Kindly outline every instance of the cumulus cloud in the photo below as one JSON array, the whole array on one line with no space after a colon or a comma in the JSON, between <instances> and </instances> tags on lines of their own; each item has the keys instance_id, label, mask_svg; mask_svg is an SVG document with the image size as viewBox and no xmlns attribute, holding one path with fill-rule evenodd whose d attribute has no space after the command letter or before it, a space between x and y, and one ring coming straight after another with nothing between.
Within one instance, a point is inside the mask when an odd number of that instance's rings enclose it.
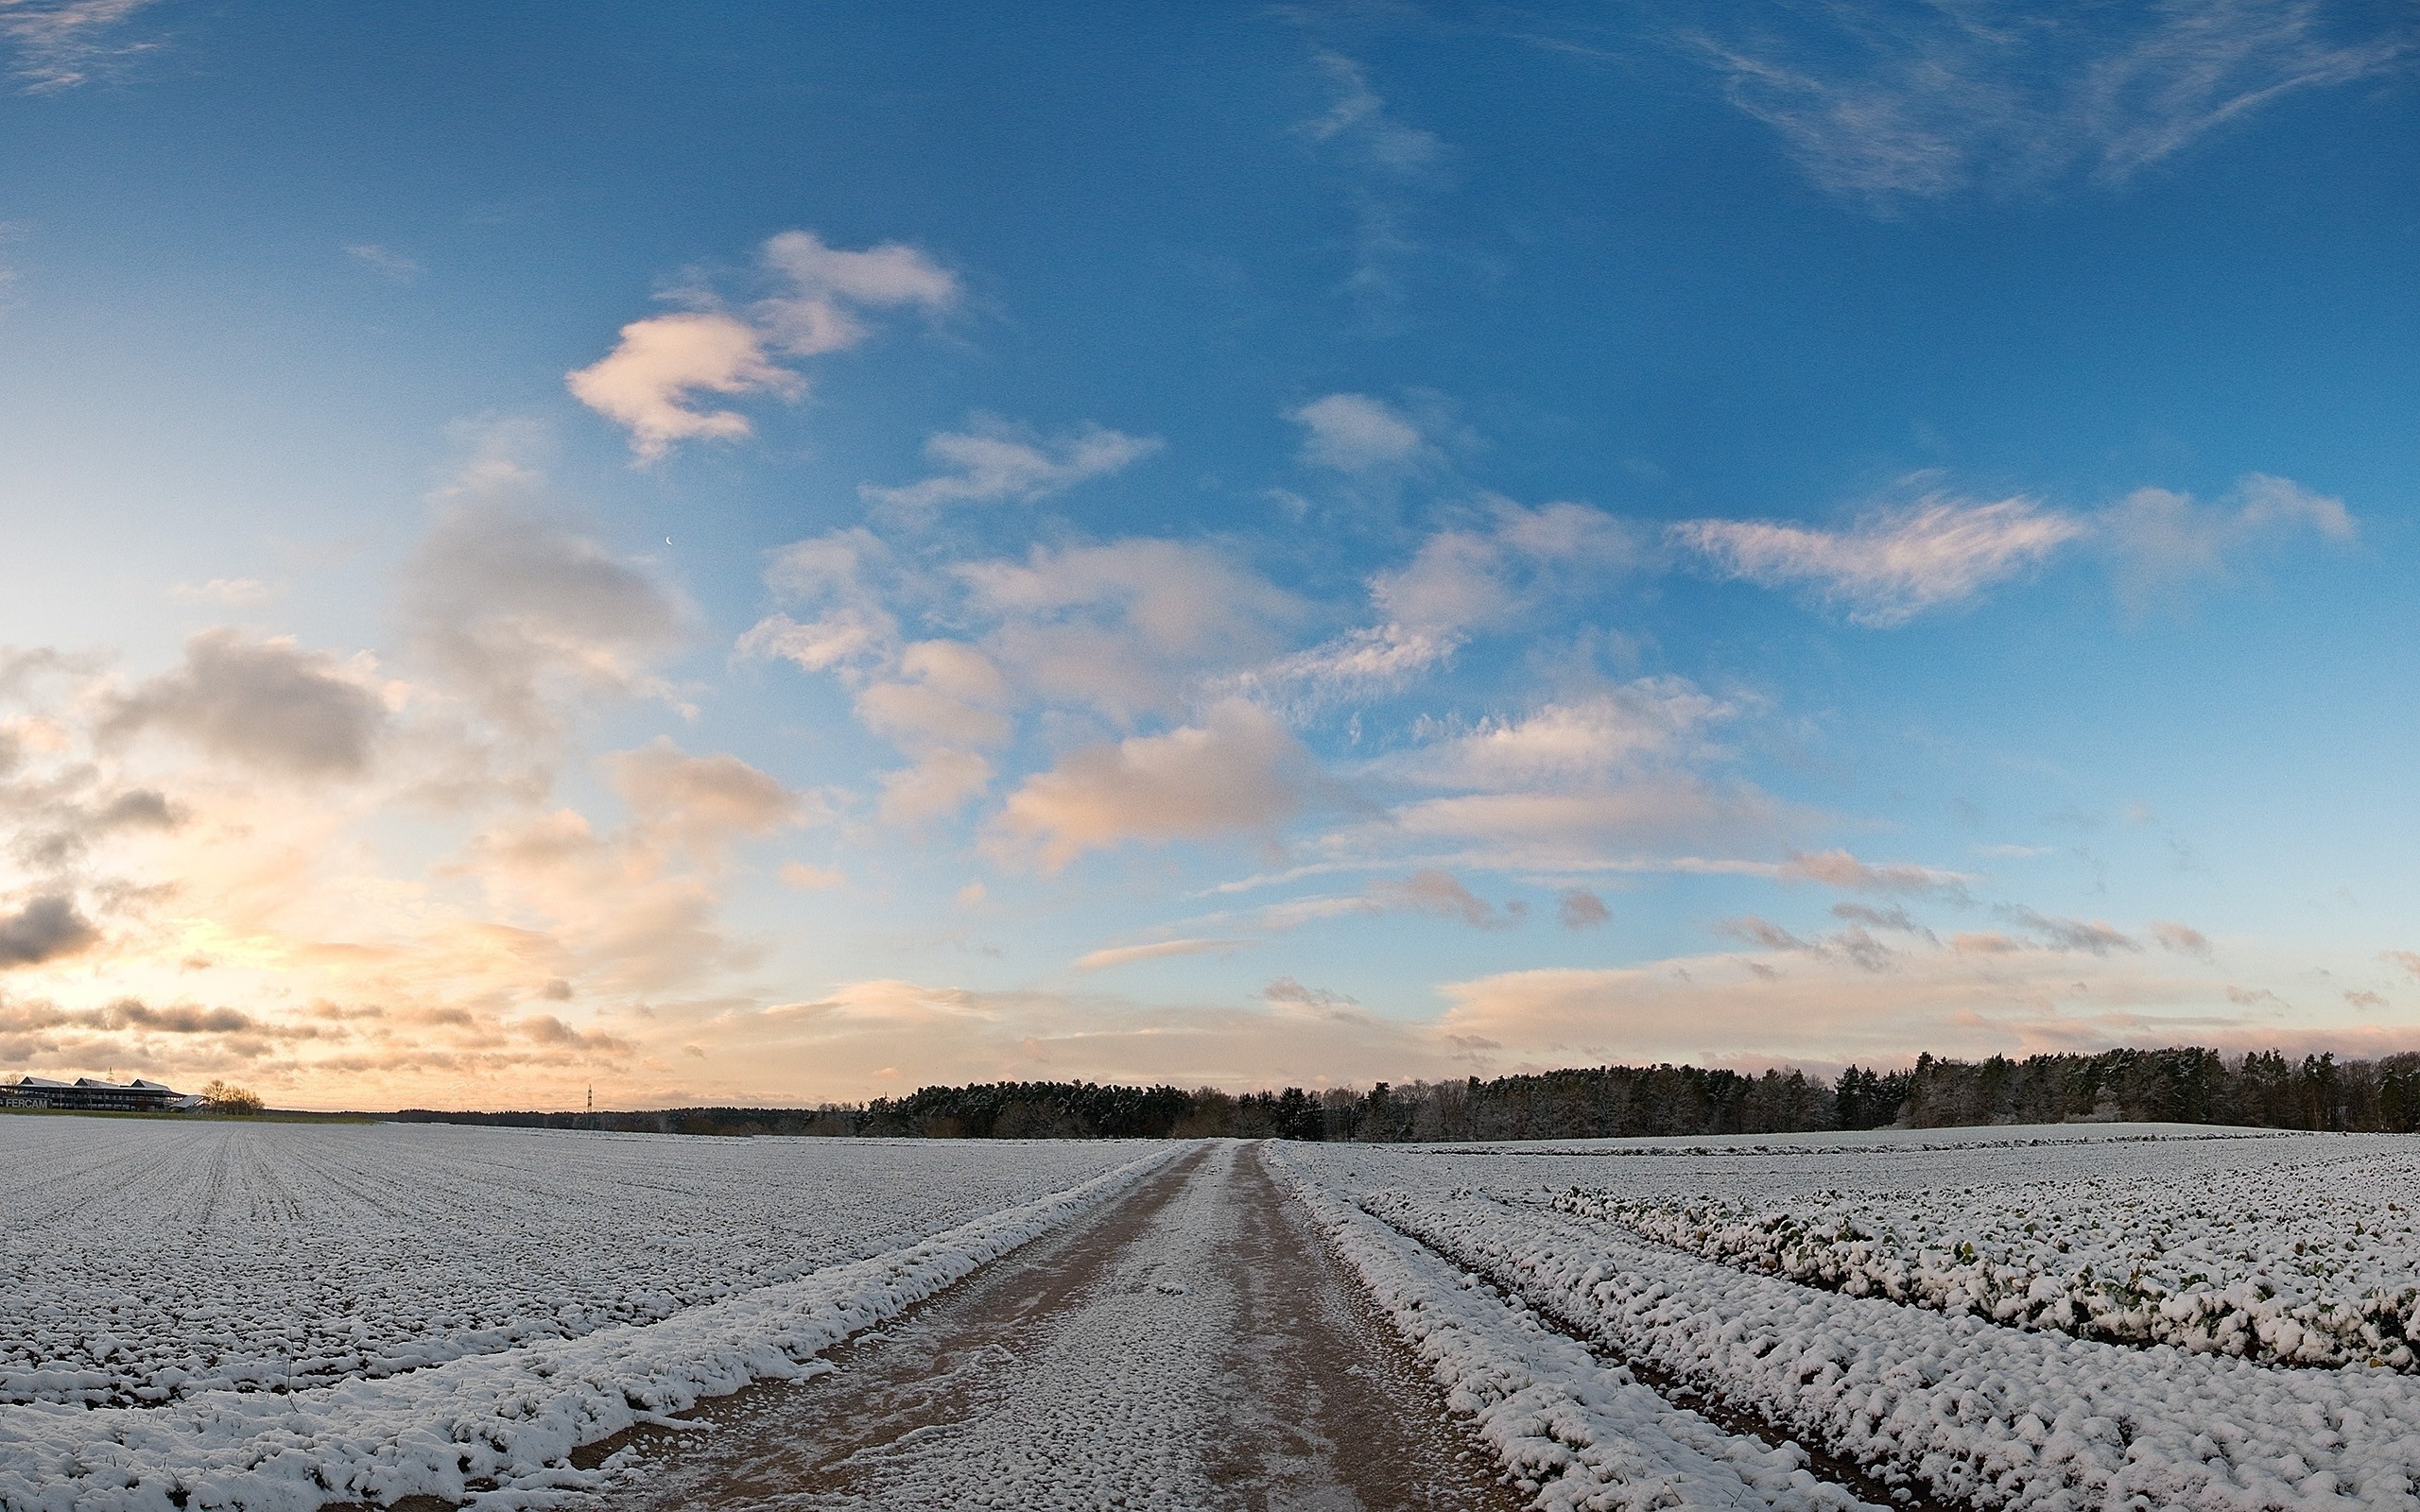
<instances>
[{"instance_id":1,"label":"cumulus cloud","mask_svg":"<svg viewBox=\"0 0 2420 1512\"><path fill-rule=\"evenodd\" d=\"M936 433L925 441L925 454L942 472L905 487L860 486L860 494L872 502L906 509L921 509L950 503L1010 500L1033 502L1061 493L1081 483L1115 473L1162 449L1159 438L1132 436L1089 423L1059 438L1036 438L993 417L977 416L969 431Z\"/></svg>"},{"instance_id":2,"label":"cumulus cloud","mask_svg":"<svg viewBox=\"0 0 2420 1512\"><path fill-rule=\"evenodd\" d=\"M987 791L995 770L992 761L977 752L935 747L921 752L910 765L882 775L879 812L887 821L911 826L954 814Z\"/></svg>"},{"instance_id":3,"label":"cumulus cloud","mask_svg":"<svg viewBox=\"0 0 2420 1512\"><path fill-rule=\"evenodd\" d=\"M760 251L765 266L786 279L787 287L752 306L752 312L771 341L784 352L798 356L810 356L856 346L870 334L860 311L909 307L939 315L956 305L961 294L957 277L920 249L903 243L887 243L858 251L830 247L811 232L790 231L770 237Z\"/></svg>"},{"instance_id":4,"label":"cumulus cloud","mask_svg":"<svg viewBox=\"0 0 2420 1512\"><path fill-rule=\"evenodd\" d=\"M1301 613L1297 602L1216 545L1157 539L1133 539L1097 545L1034 548L1025 559L964 563L951 570L965 588L971 611L995 624L983 642L991 656L1028 691L1049 700L1089 705L1124 723L1146 712L1175 710L1203 675L1265 658L1277 643L1277 630Z\"/></svg>"},{"instance_id":5,"label":"cumulus cloud","mask_svg":"<svg viewBox=\"0 0 2420 1512\"><path fill-rule=\"evenodd\" d=\"M1027 779L1005 804L985 845L994 855L1009 860L1028 859L1054 872L1088 850L1113 848L1132 840L1165 841L1248 832L1270 838L1303 808L1316 780L1308 755L1278 721L1253 705L1232 699L1210 710L1201 723L1156 735L1089 746L1068 753L1052 768Z\"/></svg>"},{"instance_id":6,"label":"cumulus cloud","mask_svg":"<svg viewBox=\"0 0 2420 1512\"><path fill-rule=\"evenodd\" d=\"M389 708L357 667L348 669L323 654L302 651L290 638L248 643L236 630L222 627L203 632L187 641L182 665L117 697L101 724L104 734L116 739L154 727L178 734L210 752L281 774L315 778L360 776L368 770L389 719Z\"/></svg>"},{"instance_id":7,"label":"cumulus cloud","mask_svg":"<svg viewBox=\"0 0 2420 1512\"><path fill-rule=\"evenodd\" d=\"M856 674L895 655L900 633L898 619L887 606L875 577L890 566L890 549L869 530L855 527L792 543L774 553L766 571L766 583L782 601L814 613L815 617L803 623L785 611L767 616L740 637L735 648L743 656L788 661L808 672L837 671Z\"/></svg>"},{"instance_id":8,"label":"cumulus cloud","mask_svg":"<svg viewBox=\"0 0 2420 1512\"><path fill-rule=\"evenodd\" d=\"M1288 412L1287 418L1305 429L1301 455L1305 464L1351 473L1405 469L1429 456L1432 449L1416 421L1384 400L1358 393L1339 392L1317 399Z\"/></svg>"},{"instance_id":9,"label":"cumulus cloud","mask_svg":"<svg viewBox=\"0 0 2420 1512\"><path fill-rule=\"evenodd\" d=\"M753 434L751 421L735 410L700 408L694 401L699 394L736 395L764 390L790 400L804 392L804 378L769 360L761 333L743 320L722 312L679 312L639 319L622 327L615 349L593 365L566 373L565 384L579 401L630 431L633 454L642 461L661 460L680 439L735 439Z\"/></svg>"},{"instance_id":10,"label":"cumulus cloud","mask_svg":"<svg viewBox=\"0 0 2420 1512\"><path fill-rule=\"evenodd\" d=\"M510 501L461 500L446 507L404 569L399 608L408 644L443 679L500 724L525 735L553 729L560 698L570 695L666 693L647 669L682 641L686 610L674 596L596 541L564 522Z\"/></svg>"},{"instance_id":11,"label":"cumulus cloud","mask_svg":"<svg viewBox=\"0 0 2420 1512\"><path fill-rule=\"evenodd\" d=\"M12 913L0 913L0 968L37 965L76 954L97 942L100 934L78 910L72 898L60 893L36 897Z\"/></svg>"},{"instance_id":12,"label":"cumulus cloud","mask_svg":"<svg viewBox=\"0 0 2420 1512\"><path fill-rule=\"evenodd\" d=\"M702 856L717 856L737 838L768 835L807 817L806 802L772 777L731 754L692 757L665 736L638 748L609 754L602 763L610 782L629 805L639 833Z\"/></svg>"},{"instance_id":13,"label":"cumulus cloud","mask_svg":"<svg viewBox=\"0 0 2420 1512\"><path fill-rule=\"evenodd\" d=\"M2290 0L2210 0L2117 10L1986 0L1986 4L1854 10L1816 8L1767 16L1754 38L1699 32L1696 47L1722 75L1731 103L1777 130L1810 179L1822 187L1884 203L1986 186L2005 190L2042 186L2073 173L2118 183L2219 129L2298 92L2344 84L2394 66L2413 51L2409 21Z\"/></svg>"},{"instance_id":14,"label":"cumulus cloud","mask_svg":"<svg viewBox=\"0 0 2420 1512\"><path fill-rule=\"evenodd\" d=\"M1841 609L1852 622L1872 627L1899 626L1924 612L1962 602L2044 561L2053 551L2087 533L2085 523L2021 497L1980 503L1935 493L1908 507L1873 512L1841 531L1767 522L1697 520L1671 526L1670 539L1720 575L1771 587L1802 587Z\"/></svg>"},{"instance_id":15,"label":"cumulus cloud","mask_svg":"<svg viewBox=\"0 0 2420 1512\"><path fill-rule=\"evenodd\" d=\"M1353 629L1320 645L1286 654L1231 675L1229 687L1304 715L1333 702L1391 696L1451 659L1473 634L1516 626L1550 594L1572 590L1601 590L1607 575L1633 564L1640 555L1634 532L1627 524L1583 504L1553 503L1531 508L1509 500L1491 499L1483 524L1434 532L1404 566L1377 573L1369 581L1373 610L1384 622Z\"/></svg>"},{"instance_id":16,"label":"cumulus cloud","mask_svg":"<svg viewBox=\"0 0 2420 1512\"><path fill-rule=\"evenodd\" d=\"M679 440L741 438L752 433L751 421L736 410L701 407L701 396L765 392L794 401L805 392L805 377L774 357L803 358L853 347L869 334L858 311L907 305L942 311L957 301L955 277L912 248L891 243L856 252L828 247L811 232L793 231L771 237L761 249L762 266L786 287L736 315L700 295L707 307L646 318L623 326L614 349L596 363L566 374L565 383L577 399L629 430L633 453L642 463L661 460Z\"/></svg>"},{"instance_id":17,"label":"cumulus cloud","mask_svg":"<svg viewBox=\"0 0 2420 1512\"><path fill-rule=\"evenodd\" d=\"M1633 564L1639 553L1634 534L1626 524L1585 505L1555 502L1530 509L1510 500L1495 500L1484 527L1443 530L1429 537L1405 567L1378 574L1370 580L1373 605L1389 622L1429 635L1453 635L1513 624L1542 596L1568 583L1600 590L1606 574Z\"/></svg>"}]
</instances>

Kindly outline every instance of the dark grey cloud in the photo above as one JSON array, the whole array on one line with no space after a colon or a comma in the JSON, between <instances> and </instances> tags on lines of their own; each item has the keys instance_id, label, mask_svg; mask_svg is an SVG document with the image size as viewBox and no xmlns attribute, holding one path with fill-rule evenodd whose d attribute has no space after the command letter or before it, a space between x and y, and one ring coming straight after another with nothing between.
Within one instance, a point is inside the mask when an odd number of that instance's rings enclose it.
<instances>
[{"instance_id":1,"label":"dark grey cloud","mask_svg":"<svg viewBox=\"0 0 2420 1512\"><path fill-rule=\"evenodd\" d=\"M205 630L188 642L183 664L118 698L100 725L104 738L117 740L149 728L168 730L213 753L282 774L318 778L359 776L368 770L389 721L388 709L374 693L342 675L331 659L282 641L248 642L233 628Z\"/></svg>"},{"instance_id":2,"label":"dark grey cloud","mask_svg":"<svg viewBox=\"0 0 2420 1512\"><path fill-rule=\"evenodd\" d=\"M190 1005L154 1008L138 1000L130 998L116 1002L99 1013L99 1021L108 1027L181 1034L231 1034L255 1032L264 1027L251 1016L231 1007L206 1008Z\"/></svg>"},{"instance_id":3,"label":"dark grey cloud","mask_svg":"<svg viewBox=\"0 0 2420 1512\"><path fill-rule=\"evenodd\" d=\"M78 910L72 898L61 893L36 897L14 914L0 914L0 968L39 964L76 954L97 941L99 933Z\"/></svg>"}]
</instances>

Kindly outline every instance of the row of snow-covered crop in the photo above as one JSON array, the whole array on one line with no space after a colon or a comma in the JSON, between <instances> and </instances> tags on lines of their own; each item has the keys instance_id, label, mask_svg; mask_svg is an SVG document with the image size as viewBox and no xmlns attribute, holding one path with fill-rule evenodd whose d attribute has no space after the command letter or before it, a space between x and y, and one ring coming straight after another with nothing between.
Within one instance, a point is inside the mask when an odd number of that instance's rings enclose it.
<instances>
[{"instance_id":1,"label":"row of snow-covered crop","mask_svg":"<svg viewBox=\"0 0 2420 1512\"><path fill-rule=\"evenodd\" d=\"M1576 1188L1554 1196L1553 1207L1729 1264L1840 1291L1979 1316L2011 1326L2304 1366L2380 1365L2408 1372L2420 1366L2420 1166L2407 1154L2369 1154L2220 1169L2181 1183L2146 1155L2149 1174L2117 1172L2001 1188L1961 1186L1813 1194L1796 1200L1759 1204L1719 1195L1640 1197L1616 1188Z\"/></svg>"},{"instance_id":2,"label":"row of snow-covered crop","mask_svg":"<svg viewBox=\"0 0 2420 1512\"><path fill-rule=\"evenodd\" d=\"M0 1129L0 1402L156 1403L223 1390L287 1392L362 1377L377 1378L617 1326L640 1325L906 1245L958 1223L1073 1185L1141 1153L1124 1143L727 1140L427 1125L311 1125L8 1117Z\"/></svg>"},{"instance_id":3,"label":"row of snow-covered crop","mask_svg":"<svg viewBox=\"0 0 2420 1512\"><path fill-rule=\"evenodd\" d=\"M1725 1431L1693 1411L1668 1403L1620 1365L1602 1360L1541 1319L1537 1313L1331 1192L1301 1155L1289 1157L1279 1147L1277 1168L1383 1311L1447 1388L1450 1407L1470 1418L1518 1488L1545 1512L1734 1512L1752 1507L1782 1512L1880 1512L1841 1487L1810 1475L1805 1451Z\"/></svg>"},{"instance_id":4,"label":"row of snow-covered crop","mask_svg":"<svg viewBox=\"0 0 2420 1512\"><path fill-rule=\"evenodd\" d=\"M2388 1369L2289 1370L2246 1360L2102 1343L1823 1290L1704 1261L1530 1200L1445 1188L1357 1190L1357 1207L1583 1337L1865 1469L1880 1482L1988 1512L2091 1512L2126 1507L2184 1512L2411 1512L2420 1505L2420 1381Z\"/></svg>"}]
</instances>

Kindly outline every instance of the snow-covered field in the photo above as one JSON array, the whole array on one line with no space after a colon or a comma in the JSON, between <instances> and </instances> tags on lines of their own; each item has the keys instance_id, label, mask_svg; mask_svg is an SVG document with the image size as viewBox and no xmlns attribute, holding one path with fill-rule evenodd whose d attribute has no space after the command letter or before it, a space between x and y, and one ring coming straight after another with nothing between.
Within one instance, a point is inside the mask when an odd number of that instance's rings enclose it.
<instances>
[{"instance_id":1,"label":"snow-covered field","mask_svg":"<svg viewBox=\"0 0 2420 1512\"><path fill-rule=\"evenodd\" d=\"M1292 1146L1286 1158L1309 1184L1598 1349L1705 1396L1912 1495L1977 1509L2183 1508L2220 1512L2420 1507L2420 1381L2401 1368L2420 1263L2411 1219L2420 1190L2420 1141L2392 1137L2208 1137L2214 1132L2106 1125L2095 1129L1936 1131L1899 1137L1416 1149Z\"/></svg>"},{"instance_id":2,"label":"snow-covered field","mask_svg":"<svg viewBox=\"0 0 2420 1512\"><path fill-rule=\"evenodd\" d=\"M1962 1512L2420 1512L2420 1140L2119 1125L1454 1147L1272 1146L1274 1166L1532 1505L1573 1512L1872 1512L1893 1500ZM1110 1198L1192 1146L1183 1143L736 1141L396 1125L320 1126L0 1118L0 1512L271 1512L425 1493L498 1509L574 1503L621 1471L573 1469L568 1452L757 1379L818 1375L823 1350ZM1130 1414L1137 1454L1165 1451Z\"/></svg>"},{"instance_id":3,"label":"snow-covered field","mask_svg":"<svg viewBox=\"0 0 2420 1512\"><path fill-rule=\"evenodd\" d=\"M1122 1143L745 1140L405 1125L316 1125L0 1117L0 1401L152 1402L215 1389L287 1389L358 1376L378 1377L534 1341L661 1320L687 1308L901 1246L955 1223L1078 1183L1141 1152Z\"/></svg>"},{"instance_id":4,"label":"snow-covered field","mask_svg":"<svg viewBox=\"0 0 2420 1512\"><path fill-rule=\"evenodd\" d=\"M458 1499L486 1484L528 1503L561 1482L567 1450L759 1377L813 1374L827 1346L902 1309L1112 1192L1175 1151L1162 1143L722 1140L434 1126L185 1124L74 1118L0 1118L0 1508L297 1508L424 1492Z\"/></svg>"}]
</instances>

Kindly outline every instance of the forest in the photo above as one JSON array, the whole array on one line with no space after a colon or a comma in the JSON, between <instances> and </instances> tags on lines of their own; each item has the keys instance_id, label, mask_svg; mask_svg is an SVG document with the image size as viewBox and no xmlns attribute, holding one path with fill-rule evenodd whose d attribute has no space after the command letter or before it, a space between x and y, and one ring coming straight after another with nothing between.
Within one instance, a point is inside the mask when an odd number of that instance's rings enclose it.
<instances>
[{"instance_id":1,"label":"forest","mask_svg":"<svg viewBox=\"0 0 2420 1512\"><path fill-rule=\"evenodd\" d=\"M2159 1121L2333 1131L2420 1132L2420 1053L2340 1061L2328 1054L2292 1059L2273 1051L2233 1057L2204 1047L1960 1060L1922 1055L1909 1070L1878 1071L1852 1065L1830 1082L1797 1070L1753 1073L1688 1066L1602 1067L1352 1089L1248 1091L1052 1082L1012 1082L927 1087L900 1097L804 1108L700 1108L627 1112L451 1112L413 1109L387 1116L392 1120L734 1136L787 1135L949 1138L1155 1138L1218 1136L1375 1143L1717 1135L2101 1121Z\"/></svg>"}]
</instances>

